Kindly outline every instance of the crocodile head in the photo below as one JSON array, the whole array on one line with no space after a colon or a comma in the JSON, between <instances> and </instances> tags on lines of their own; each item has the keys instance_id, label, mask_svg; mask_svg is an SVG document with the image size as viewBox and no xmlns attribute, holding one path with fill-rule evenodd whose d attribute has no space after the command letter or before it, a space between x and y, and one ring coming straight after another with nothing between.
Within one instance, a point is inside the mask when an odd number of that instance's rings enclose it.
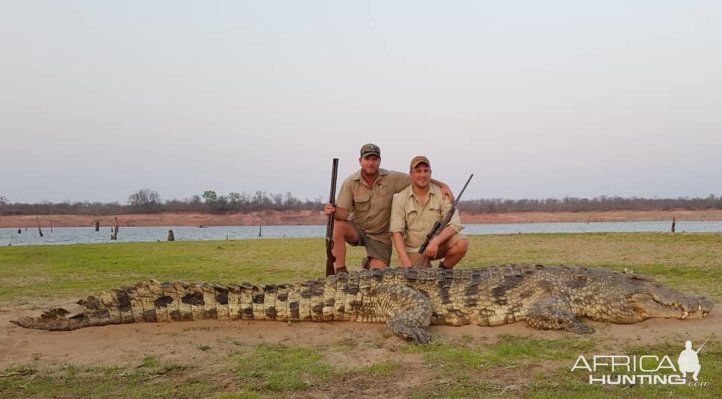
<instances>
[{"instance_id":1,"label":"crocodile head","mask_svg":"<svg viewBox=\"0 0 722 399\"><path fill-rule=\"evenodd\" d=\"M634 323L653 318L700 319L709 314L714 304L704 296L689 295L667 287L651 278L629 271L619 272L606 269L596 269L578 268L569 273L566 285L571 288L569 297L575 314L587 317L593 320L617 323Z\"/></svg>"},{"instance_id":2,"label":"crocodile head","mask_svg":"<svg viewBox=\"0 0 722 399\"><path fill-rule=\"evenodd\" d=\"M667 287L649 278L625 271L627 285L623 283L621 289L627 288L626 299L628 315L632 323L652 318L699 319L706 317L713 308L713 303L706 297L699 295L688 295Z\"/></svg>"}]
</instances>

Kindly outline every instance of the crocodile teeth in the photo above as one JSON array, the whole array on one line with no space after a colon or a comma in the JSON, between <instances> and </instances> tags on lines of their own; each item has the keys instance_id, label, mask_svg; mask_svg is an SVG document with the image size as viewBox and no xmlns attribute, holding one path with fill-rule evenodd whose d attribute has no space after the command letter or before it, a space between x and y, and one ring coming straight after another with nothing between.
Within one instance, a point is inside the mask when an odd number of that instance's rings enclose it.
<instances>
[{"instance_id":1,"label":"crocodile teeth","mask_svg":"<svg viewBox=\"0 0 722 399\"><path fill-rule=\"evenodd\" d=\"M683 316L682 314L682 319L686 319L689 314L687 311L684 311Z\"/></svg>"}]
</instances>

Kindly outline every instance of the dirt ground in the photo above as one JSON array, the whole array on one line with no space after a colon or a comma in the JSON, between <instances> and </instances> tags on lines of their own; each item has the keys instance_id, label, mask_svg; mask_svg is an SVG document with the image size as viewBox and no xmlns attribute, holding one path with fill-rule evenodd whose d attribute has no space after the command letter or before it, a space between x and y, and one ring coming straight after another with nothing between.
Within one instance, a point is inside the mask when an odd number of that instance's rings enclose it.
<instances>
[{"instance_id":1,"label":"dirt ground","mask_svg":"<svg viewBox=\"0 0 722 399\"><path fill-rule=\"evenodd\" d=\"M326 219L321 211L305 211L272 211L224 214L190 213L169 213L117 215L120 226L237 226L278 225L323 225ZM520 212L489 214L474 214L462 213L462 222L467 223L525 223L548 222L601 222L624 221L670 221L675 217L678 221L689 220L701 221L722 220L722 210L691 211L687 210L657 210L653 211L570 212ZM34 215L11 215L9 216L0 216L0 228L13 228L36 227L39 220L42 227L77 227L94 226L96 220L103 226L113 226L115 216L69 215L43 215L38 218Z\"/></svg>"},{"instance_id":2,"label":"dirt ground","mask_svg":"<svg viewBox=\"0 0 722 399\"><path fill-rule=\"evenodd\" d=\"M317 322L289 323L269 321L227 321L207 320L155 323L140 323L87 328L68 332L52 332L22 328L8 322L22 315L37 314L40 310L30 303L12 310L0 308L0 370L40 361L47 366L68 364L93 366L108 365L138 365L145 356L153 356L165 362L191 363L207 360L211 364L230 352L238 345L254 345L262 343L282 343L286 345L327 345L342 342L371 343L356 347L351 355L340 353L335 356L352 356L353 359L335 359L359 367L398 357L396 349L408 344L390 333L384 324L348 322ZM617 350L625 344L654 344L666 341L679 342L682 351L685 340L700 341L722 332L722 304L717 304L710 316L701 320L652 319L641 323L625 325L585 321L598 331L591 336L599 349ZM534 330L522 322L513 324L496 327L465 326L461 327L433 326L429 329L436 341L449 342L470 337L476 342L493 344L501 334L546 339L568 338L577 336L568 332ZM202 346L211 347L206 351L198 350ZM63 302L57 302L49 306L57 306Z\"/></svg>"}]
</instances>

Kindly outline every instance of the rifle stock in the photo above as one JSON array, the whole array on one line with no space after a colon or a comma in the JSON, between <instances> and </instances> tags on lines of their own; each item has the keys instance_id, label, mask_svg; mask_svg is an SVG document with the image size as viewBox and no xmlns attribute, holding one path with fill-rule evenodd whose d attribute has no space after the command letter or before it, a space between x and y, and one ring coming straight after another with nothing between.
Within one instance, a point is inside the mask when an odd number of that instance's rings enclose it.
<instances>
[{"instance_id":1,"label":"rifle stock","mask_svg":"<svg viewBox=\"0 0 722 399\"><path fill-rule=\"evenodd\" d=\"M334 262L337 260L333 253L334 242L333 237L335 214L331 213L328 217L326 231L326 253L327 257L325 274L327 276L335 274L335 269ZM333 158L332 167L332 172L330 194L329 202L335 207L335 198L338 163L338 158Z\"/></svg>"},{"instance_id":2,"label":"rifle stock","mask_svg":"<svg viewBox=\"0 0 722 399\"><path fill-rule=\"evenodd\" d=\"M431 240L442 231L445 226L450 222L453 215L456 210L458 202L472 178L473 178L473 174L471 174L459 194L456 198L450 209L441 221L436 222L431 230L427 235L425 240L420 247L418 253L423 254L424 253Z\"/></svg>"}]
</instances>

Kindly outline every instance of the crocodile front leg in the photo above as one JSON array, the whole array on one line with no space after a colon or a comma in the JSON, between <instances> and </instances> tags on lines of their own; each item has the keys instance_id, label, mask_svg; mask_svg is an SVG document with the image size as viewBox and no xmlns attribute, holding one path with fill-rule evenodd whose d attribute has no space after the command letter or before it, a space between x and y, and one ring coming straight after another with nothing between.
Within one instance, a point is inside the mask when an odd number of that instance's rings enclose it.
<instances>
[{"instance_id":1,"label":"crocodile front leg","mask_svg":"<svg viewBox=\"0 0 722 399\"><path fill-rule=\"evenodd\" d=\"M404 285L396 284L383 284L375 289L372 294L375 298L374 305L376 314L386 319L387 326L399 337L420 344L426 344L431 342L431 335L425 328L430 325L432 310L432 304L429 298L420 292Z\"/></svg>"},{"instance_id":2,"label":"crocodile front leg","mask_svg":"<svg viewBox=\"0 0 722 399\"><path fill-rule=\"evenodd\" d=\"M575 317L571 312L571 308L567 302L559 299L546 298L534 303L531 307L526 317L528 325L534 328L550 330L564 330L580 334L589 334L594 332L594 329L584 324Z\"/></svg>"}]
</instances>

